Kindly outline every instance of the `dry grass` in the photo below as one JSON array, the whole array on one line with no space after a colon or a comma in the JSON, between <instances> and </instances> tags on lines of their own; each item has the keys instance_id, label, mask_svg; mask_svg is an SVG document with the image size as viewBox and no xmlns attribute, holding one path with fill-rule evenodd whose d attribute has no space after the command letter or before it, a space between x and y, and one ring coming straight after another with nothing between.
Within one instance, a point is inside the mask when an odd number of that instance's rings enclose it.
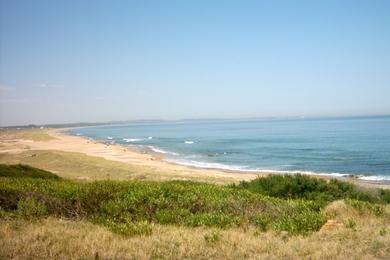
<instances>
[{"instance_id":1,"label":"dry grass","mask_svg":"<svg viewBox=\"0 0 390 260\"><path fill-rule=\"evenodd\" d=\"M387 206L387 217L376 217L370 214L361 214L340 200L331 204L326 210L333 214L342 221L352 218L356 218L356 229L342 227L326 232L318 232L306 237L291 237L284 240L279 234L272 232L261 233L253 228L220 230L214 229L180 227L155 225L151 235L126 238L112 233L106 229L83 221L75 222L60 220L52 218L34 222L29 222L22 220L1 220L0 235L0 258L25 259L31 258L36 259L58 259L65 258L88 259L99 257L105 259L148 259L152 258L175 259L189 258L194 259L300 259L388 259L390 255L390 212ZM215 240L204 239L213 235L213 231L217 235Z\"/></svg>"},{"instance_id":2,"label":"dry grass","mask_svg":"<svg viewBox=\"0 0 390 260\"><path fill-rule=\"evenodd\" d=\"M35 150L15 154L7 153L0 153L0 163L7 164L16 164L20 163L25 164L42 169L50 171L62 177L66 178L84 180L100 180L104 179L121 180L126 180L133 179L161 181L170 180L190 180L221 184L226 184L234 182L229 178L204 176L183 174L179 172L170 172L152 167L135 165L108 160L100 157L89 156L81 153L76 153L59 151L43 150L39 151Z\"/></svg>"},{"instance_id":3,"label":"dry grass","mask_svg":"<svg viewBox=\"0 0 390 260\"><path fill-rule=\"evenodd\" d=\"M47 129L23 129L17 130L13 129L11 130L0 130L0 140L3 141L18 139L30 140L35 141L47 141L55 139L57 139L47 133Z\"/></svg>"}]
</instances>

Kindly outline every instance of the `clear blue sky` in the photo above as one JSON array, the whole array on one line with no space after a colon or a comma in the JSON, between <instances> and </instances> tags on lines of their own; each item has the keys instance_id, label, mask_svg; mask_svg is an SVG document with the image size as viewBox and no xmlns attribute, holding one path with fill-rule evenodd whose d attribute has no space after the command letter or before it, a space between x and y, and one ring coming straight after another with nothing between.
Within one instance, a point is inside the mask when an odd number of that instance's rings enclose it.
<instances>
[{"instance_id":1,"label":"clear blue sky","mask_svg":"<svg viewBox=\"0 0 390 260\"><path fill-rule=\"evenodd\" d=\"M106 1L0 0L0 125L105 121L111 120L249 117L280 116L336 116L390 114L390 0L283 1L274 0L264 1Z\"/></svg>"}]
</instances>

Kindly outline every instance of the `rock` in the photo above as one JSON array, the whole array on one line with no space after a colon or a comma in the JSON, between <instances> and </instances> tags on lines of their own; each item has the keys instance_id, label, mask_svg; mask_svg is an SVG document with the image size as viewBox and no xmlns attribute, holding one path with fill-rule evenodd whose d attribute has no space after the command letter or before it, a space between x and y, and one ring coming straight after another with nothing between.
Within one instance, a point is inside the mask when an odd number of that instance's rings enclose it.
<instances>
[{"instance_id":1,"label":"rock","mask_svg":"<svg viewBox=\"0 0 390 260\"><path fill-rule=\"evenodd\" d=\"M321 227L320 232L325 232L333 230L344 227L344 225L343 223L339 221L334 219L330 219Z\"/></svg>"}]
</instances>

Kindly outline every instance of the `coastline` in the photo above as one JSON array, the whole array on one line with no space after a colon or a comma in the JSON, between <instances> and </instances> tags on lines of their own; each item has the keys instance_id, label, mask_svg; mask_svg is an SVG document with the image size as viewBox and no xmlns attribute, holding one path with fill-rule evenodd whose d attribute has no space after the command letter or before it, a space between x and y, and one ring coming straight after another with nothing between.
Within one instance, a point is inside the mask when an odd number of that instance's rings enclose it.
<instances>
[{"instance_id":1,"label":"coastline","mask_svg":"<svg viewBox=\"0 0 390 260\"><path fill-rule=\"evenodd\" d=\"M160 168L167 168L174 171L182 171L188 173L195 173L212 177L216 176L219 177L227 177L239 180L239 181L246 180L250 180L272 174L272 172L261 173L241 172L232 170L211 168L202 168L194 166L188 166L164 160L163 154L155 152L150 149L145 150L141 150L138 146L131 144L124 145L115 143L116 144L109 144L106 142L97 140L93 140L84 136L78 136L67 134L66 131L74 128L63 128L59 129L54 129L50 130L49 134L55 137L64 140L63 138L74 137L84 141L89 145L95 145L98 149L97 145L104 145L104 149L109 151L108 156L101 156L106 159L144 166L150 166ZM93 153L87 153L88 155L99 156L99 154ZM123 156L118 156L117 152L122 155Z\"/></svg>"},{"instance_id":2,"label":"coastline","mask_svg":"<svg viewBox=\"0 0 390 260\"><path fill-rule=\"evenodd\" d=\"M125 146L116 144L110 145L95 140L91 140L85 137L66 134L65 131L73 128L58 128L54 129L44 129L44 132L53 138L50 140L36 141L25 138L3 138L0 153L16 154L28 151L59 151L75 153L80 153L89 156L102 158L109 161L124 163L128 165L133 166L140 172L152 172L156 175L160 174L165 174L165 176L175 176L179 179L189 179L194 180L198 178L201 180L207 178L214 179L217 183L219 179L223 183L229 183L255 179L260 174L247 173L249 174L228 172L212 169L201 169L193 167L188 167L179 165L164 161L162 157L157 154L142 153L134 146ZM265 176L265 174L260 175Z\"/></svg>"},{"instance_id":3,"label":"coastline","mask_svg":"<svg viewBox=\"0 0 390 260\"><path fill-rule=\"evenodd\" d=\"M202 170L212 170L221 171L226 173L247 174L253 174L260 176L274 174L300 174L328 178L334 178L346 180L357 180L364 183L381 184L386 184L390 185L390 180L376 178L377 176L349 173L331 173L295 170L291 171L283 170L251 169L236 169L227 165L215 163L208 163L194 162L194 164L185 162L180 162L172 159L166 158L164 154L176 154L175 152L160 150L162 149L152 146L147 146L146 148L142 148L138 145L130 143L126 144L117 144L119 143L110 144L110 140L95 140L83 135L74 135L66 133L65 131L77 128L68 128L64 129L61 129L61 134L69 136L78 136L84 139L92 140L95 142L102 143L108 145L117 145L128 149L136 153L147 154L151 156L155 159L167 163L171 165L189 167L187 168ZM85 127L76 127L80 129ZM215 164L215 167L208 165L212 165Z\"/></svg>"},{"instance_id":4,"label":"coastline","mask_svg":"<svg viewBox=\"0 0 390 260\"><path fill-rule=\"evenodd\" d=\"M22 147L28 147L29 150L46 150L82 153L89 156L101 157L107 160L125 163L131 165L143 168L153 169L157 174L160 172L170 172L184 176L199 177L222 178L226 178L231 180L231 182L248 181L260 177L267 176L273 174L280 174L283 172L260 170L262 171L246 171L225 169L201 167L197 167L189 165L184 165L169 161L166 161L162 154L149 151L144 151L135 145L108 144L102 141L93 140L84 136L79 136L67 134L66 131L75 128L58 128L56 129L45 129L46 133L53 138L52 140L40 141L35 141L23 139L17 139L12 141ZM390 188L390 182L385 180L365 180L352 176L332 176L331 174L298 172L322 179L338 179L354 183L366 187L371 187ZM23 149L18 148L6 150L2 149L1 152L17 153L23 151Z\"/></svg>"}]
</instances>

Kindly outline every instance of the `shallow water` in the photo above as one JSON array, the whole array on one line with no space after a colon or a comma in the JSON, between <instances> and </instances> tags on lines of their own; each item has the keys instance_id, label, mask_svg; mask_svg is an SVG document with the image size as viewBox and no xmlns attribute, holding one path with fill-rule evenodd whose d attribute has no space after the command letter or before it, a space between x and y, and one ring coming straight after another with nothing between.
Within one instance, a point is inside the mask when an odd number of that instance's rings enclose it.
<instances>
[{"instance_id":1,"label":"shallow water","mask_svg":"<svg viewBox=\"0 0 390 260\"><path fill-rule=\"evenodd\" d=\"M382 180L390 180L390 117L367 117L365 118L311 119L267 120L263 119L253 120L196 120L134 123L123 125L92 127L70 130L70 134L86 136L98 140L104 140L121 144L139 145L144 149L149 149L162 154L166 160L186 165L208 168L216 168L247 171L266 171L270 170L284 172L310 172L340 175L348 174L359 175L361 179Z\"/></svg>"}]
</instances>

